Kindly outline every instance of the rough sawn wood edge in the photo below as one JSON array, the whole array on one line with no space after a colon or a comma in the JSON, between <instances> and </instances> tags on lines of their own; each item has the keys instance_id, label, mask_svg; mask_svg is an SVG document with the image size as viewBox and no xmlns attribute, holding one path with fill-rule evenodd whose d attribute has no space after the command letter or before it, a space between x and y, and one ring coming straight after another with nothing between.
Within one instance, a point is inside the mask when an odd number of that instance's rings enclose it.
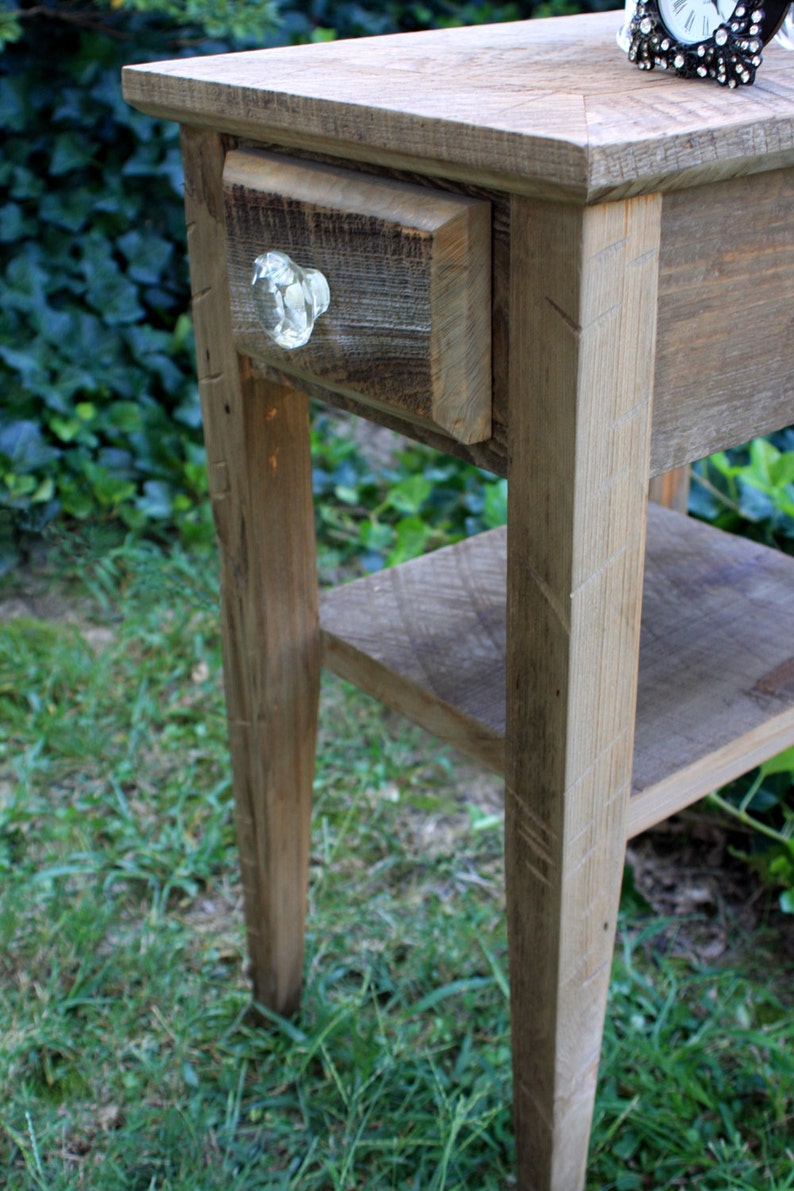
<instances>
[{"instance_id":1,"label":"rough sawn wood edge","mask_svg":"<svg viewBox=\"0 0 794 1191\"><path fill-rule=\"evenodd\" d=\"M683 187L794 164L794 85L789 57L780 47L768 47L755 85L732 92L694 80L680 80L657 71L642 74L627 63L614 41L621 14L604 13L257 51L126 67L123 94L133 106L159 117L208 126L238 136L480 184L514 192L590 203ZM471 80L459 76L454 90L447 75L462 71L461 62L471 60Z\"/></svg>"}]
</instances>

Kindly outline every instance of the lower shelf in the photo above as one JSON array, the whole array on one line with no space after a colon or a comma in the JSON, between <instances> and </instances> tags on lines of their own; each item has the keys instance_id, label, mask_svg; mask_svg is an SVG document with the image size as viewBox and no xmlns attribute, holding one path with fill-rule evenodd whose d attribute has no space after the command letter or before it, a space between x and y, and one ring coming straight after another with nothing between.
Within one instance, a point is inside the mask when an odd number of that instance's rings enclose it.
<instances>
[{"instance_id":1,"label":"lower shelf","mask_svg":"<svg viewBox=\"0 0 794 1191\"><path fill-rule=\"evenodd\" d=\"M627 835L637 834L794 743L794 559L661 508L650 505L643 605L633 786ZM325 593L320 604L325 666L457 748L501 773L504 767L506 532L495 530Z\"/></svg>"}]
</instances>

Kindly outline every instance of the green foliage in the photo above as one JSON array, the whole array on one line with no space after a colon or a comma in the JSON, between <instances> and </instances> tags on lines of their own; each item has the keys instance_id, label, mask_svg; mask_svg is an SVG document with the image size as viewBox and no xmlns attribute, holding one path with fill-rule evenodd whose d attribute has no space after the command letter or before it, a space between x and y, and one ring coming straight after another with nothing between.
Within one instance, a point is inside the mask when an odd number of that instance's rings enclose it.
<instances>
[{"instance_id":1,"label":"green foliage","mask_svg":"<svg viewBox=\"0 0 794 1191\"><path fill-rule=\"evenodd\" d=\"M0 1021L0 1185L16 1191L196 1191L379 1188L500 1191L511 1183L513 1155L502 821L496 778L487 792L451 759L421 732L394 718L384 731L384 710L336 679L324 684L314 805L304 1005L298 1020L252 1020L229 784L214 563L197 566L194 553L142 541L84 554L71 533L45 584L71 618L46 622L29 617L7 624L0 638ZM741 972L678 959L636 895L624 899L603 1047L588 1177L591 1191L697 1186L708 1191L794 1188L790 1128L794 1089L792 983L772 937L755 936L742 953Z\"/></svg>"},{"instance_id":2,"label":"green foliage","mask_svg":"<svg viewBox=\"0 0 794 1191\"><path fill-rule=\"evenodd\" d=\"M453 27L517 20L620 7L619 0L511 0L501 3L490 0L407 0L384 0L380 3L368 3L364 0L292 0L281 4L279 38L292 41L324 40Z\"/></svg>"},{"instance_id":3,"label":"green foliage","mask_svg":"<svg viewBox=\"0 0 794 1191\"><path fill-rule=\"evenodd\" d=\"M20 11L16 6L11 11L7 5L0 7L0 53L8 45L20 40L23 34L23 27L20 18Z\"/></svg>"},{"instance_id":4,"label":"green foliage","mask_svg":"<svg viewBox=\"0 0 794 1191\"><path fill-rule=\"evenodd\" d=\"M240 42L305 41L520 18L570 10L568 0L454 3L450 0L372 5L343 0L295 0L291 3L194 0L78 0L57 4L48 2L24 8L0 3L0 116L6 137L0 169L0 385L0 572L13 564L27 535L38 533L55 518L118 521L130 529L181 535L186 542L206 542L211 532L190 323L177 129L130 110L121 98L119 76L123 62L185 53L182 44L215 35ZM389 565L505 520L505 482L419 447L404 448L377 470L334 420L320 414L313 435L318 532L327 567ZM696 465L692 510L710 521L794 550L794 432L788 431ZM754 859L782 890L782 904L791 909L790 771L774 774L775 802L762 811L758 798L740 810L760 825L769 846ZM727 804L741 808L748 788L740 785L725 794ZM768 799L773 775L764 773L761 785Z\"/></svg>"},{"instance_id":5,"label":"green foliage","mask_svg":"<svg viewBox=\"0 0 794 1191\"><path fill-rule=\"evenodd\" d=\"M794 554L794 430L788 429L764 439L756 439L745 446L721 452L694 465L689 509L695 514L731 532L737 532ZM789 750L711 797L711 802L753 833L743 855L771 886L780 889L780 908L794 914L794 750Z\"/></svg>"},{"instance_id":6,"label":"green foliage","mask_svg":"<svg viewBox=\"0 0 794 1191\"><path fill-rule=\"evenodd\" d=\"M794 553L794 429L787 429L764 439L757 439L745 446L720 452L694 465L690 511L724 529L746 535Z\"/></svg>"},{"instance_id":7,"label":"green foliage","mask_svg":"<svg viewBox=\"0 0 794 1191\"><path fill-rule=\"evenodd\" d=\"M352 564L369 571L407 560L436 547L506 522L506 482L469 465L417 444L401 442L386 462L374 467L350 432L350 424L316 411L312 432L313 481L316 500L318 537L326 570Z\"/></svg>"},{"instance_id":8,"label":"green foliage","mask_svg":"<svg viewBox=\"0 0 794 1191\"><path fill-rule=\"evenodd\" d=\"M0 57L0 116L7 134L0 172L0 264L4 297L0 313L0 378L4 396L0 416L0 543L7 563L13 559L13 537L22 530L38 530L60 511L73 518L114 516L132 527L161 523L179 526L188 537L201 534L208 521L191 325L186 313L187 293L178 132L174 126L150 120L132 111L121 99L118 79L123 53L108 37L55 25L44 74L39 52L24 41Z\"/></svg>"},{"instance_id":9,"label":"green foliage","mask_svg":"<svg viewBox=\"0 0 794 1191\"><path fill-rule=\"evenodd\" d=\"M785 1072L791 1027L785 1003L765 984L760 966L755 979L715 967L695 971L654 945L664 927L656 923L643 928L634 919L634 929L624 934L614 962L591 1150L592 1165L602 1178L591 1185L605 1191L641 1191L645 1188L693 1186L711 1191L741 1191L764 1187L785 1191L794 1187L791 1165L780 1164L782 1117L793 1090ZM760 1100L766 1104L762 1133L754 1137L746 1128L749 1115ZM759 1043L756 1064L747 1067L739 1057L746 1046L752 1048ZM776 971L775 962L768 958L769 970Z\"/></svg>"},{"instance_id":10,"label":"green foliage","mask_svg":"<svg viewBox=\"0 0 794 1191\"><path fill-rule=\"evenodd\" d=\"M375 35L528 18L536 6L532 0L517 0L511 3L494 3L471 0L467 3L457 3L453 0L428 0L424 3L387 0L377 4L353 0L294 0L281 7L282 36L291 41L323 40Z\"/></svg>"},{"instance_id":11,"label":"green foliage","mask_svg":"<svg viewBox=\"0 0 794 1191\"><path fill-rule=\"evenodd\" d=\"M278 7L277 0L102 0L102 6L117 12L129 11L156 15L179 27L195 27L208 37L241 41L252 38L262 39L277 27Z\"/></svg>"},{"instance_id":12,"label":"green foliage","mask_svg":"<svg viewBox=\"0 0 794 1191\"><path fill-rule=\"evenodd\" d=\"M751 832L747 847L735 851L755 869L767 885L780 890L779 903L783 912L794 913L794 787L792 781L794 770L794 748L790 748L762 765L756 770L711 796L710 802Z\"/></svg>"},{"instance_id":13,"label":"green foliage","mask_svg":"<svg viewBox=\"0 0 794 1191\"><path fill-rule=\"evenodd\" d=\"M77 29L98 31L121 39L140 36L142 25L130 17L140 15L151 19L148 28L179 33L180 38L200 41L207 38L221 38L240 42L255 39L260 42L278 26L278 0L47 0L26 6L13 0L0 0L0 46L19 40L26 32L36 39L46 27L48 37L62 23Z\"/></svg>"},{"instance_id":14,"label":"green foliage","mask_svg":"<svg viewBox=\"0 0 794 1191\"><path fill-rule=\"evenodd\" d=\"M0 168L0 268L4 297L0 318L0 571L13 563L24 535L38 532L58 514L77 519L117 518L133 529L177 531L188 540L207 539L209 527L190 328L177 129L128 109L121 97L119 75L124 62L176 56L189 45L218 50L234 45L318 40L529 17L539 11L535 0L508 3L392 0L380 6L339 0L123 0L69 0L22 6L0 1L0 118L7 138ZM372 529L375 552L394 559L419 548L424 530L404 514L400 542L387 545L381 525ZM472 482L468 474L455 481L447 468L449 483L467 492ZM568 0L551 0L549 11L567 10ZM604 0L587 0L583 7L600 7ZM207 35L226 39L210 47Z\"/></svg>"}]
</instances>

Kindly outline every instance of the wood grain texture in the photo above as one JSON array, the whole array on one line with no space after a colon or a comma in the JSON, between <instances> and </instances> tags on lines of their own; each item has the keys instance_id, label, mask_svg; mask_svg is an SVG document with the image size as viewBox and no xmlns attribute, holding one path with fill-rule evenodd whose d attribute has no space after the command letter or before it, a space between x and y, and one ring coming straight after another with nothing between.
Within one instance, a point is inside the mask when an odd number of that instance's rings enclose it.
<instances>
[{"instance_id":1,"label":"wood grain texture","mask_svg":"<svg viewBox=\"0 0 794 1191\"><path fill-rule=\"evenodd\" d=\"M649 508L631 800L626 830L628 838L658 823L794 743L794 559L665 509ZM504 771L506 623L506 532L498 529L322 595L321 608L325 666L501 775Z\"/></svg>"},{"instance_id":2,"label":"wood grain texture","mask_svg":"<svg viewBox=\"0 0 794 1191\"><path fill-rule=\"evenodd\" d=\"M746 772L794 742L794 560L781 553L657 508L652 513L640 662L636 746L628 834L633 835Z\"/></svg>"},{"instance_id":3,"label":"wood grain texture","mask_svg":"<svg viewBox=\"0 0 794 1191\"><path fill-rule=\"evenodd\" d=\"M429 731L500 773L504 769L505 531L493 531L436 551L432 554L323 593L320 601L324 665Z\"/></svg>"},{"instance_id":4,"label":"wood grain texture","mask_svg":"<svg viewBox=\"0 0 794 1191\"><path fill-rule=\"evenodd\" d=\"M656 196L585 209L514 199L510 437L507 591L507 685L505 776L505 857L514 1067L514 1110L520 1187L540 1191L576 1191L583 1186L619 897L631 776L646 518L661 198Z\"/></svg>"},{"instance_id":5,"label":"wood grain texture","mask_svg":"<svg viewBox=\"0 0 794 1191\"><path fill-rule=\"evenodd\" d=\"M690 470L687 466L669 471L653 477L649 486L649 500L683 514L687 514L690 485Z\"/></svg>"},{"instance_id":6,"label":"wood grain texture","mask_svg":"<svg viewBox=\"0 0 794 1191\"><path fill-rule=\"evenodd\" d=\"M231 153L224 168L233 330L237 349L274 363L299 379L305 377L394 410L409 419L429 422L463 443L486 440L491 434L491 223L489 202L250 150ZM321 270L330 285L331 303L305 346L291 351L279 347L262 332L253 306L251 272L254 259L265 250L284 251L300 265Z\"/></svg>"},{"instance_id":7,"label":"wood grain texture","mask_svg":"<svg viewBox=\"0 0 794 1191\"><path fill-rule=\"evenodd\" d=\"M223 558L224 653L238 831L256 996L282 1013L296 1008L300 985L320 644L316 592L306 398L281 383L288 372L332 399L481 461L491 455L511 482L507 547L498 534L328 596L324 607L325 660L400 709L506 773L506 866L519 1184L521 1191L582 1191L626 836L792 741L794 657L788 656L791 560L758 555L658 508L645 515L650 476L791 419L792 179L794 175L794 76L788 56L772 47L754 86L734 92L633 69L613 44L621 14L606 13L146 65L125 71L125 94L136 107L183 122L191 269L213 506ZM389 376L375 378L368 363L352 385L341 320L311 368L267 354L256 363L234 352L227 262L235 279L251 246L252 174L229 178L231 243L222 216L223 133L326 157L433 179L434 191L466 188L468 199L402 189L395 218L422 302L433 287L433 239L460 233L461 219L422 222L431 208L482 209L489 189L498 216L493 224L493 439L466 443L486 429L460 428L455 393L467 392L469 360L459 368L399 345L389 357ZM350 201L376 187L370 178L343 182L344 202L332 199L338 173L291 165L314 179L297 197L262 204L316 247L321 214L338 238L345 216L388 224L381 206ZM452 301L456 318L425 318L424 334L446 338L462 314L468 346L467 297ZM237 342L253 353L244 302L235 297ZM640 651L645 528L652 526ZM430 381L411 388L417 357ZM349 235L339 256L348 269L355 255ZM377 632L363 625L369 602ZM438 259L459 259L458 242Z\"/></svg>"},{"instance_id":8,"label":"wood grain texture","mask_svg":"<svg viewBox=\"0 0 794 1191\"><path fill-rule=\"evenodd\" d=\"M124 75L125 94L130 103L152 114L189 123L204 123L236 135L414 170L425 175L466 179L516 192L565 196L584 202L677 188L794 164L794 79L786 52L769 46L754 86L734 91L634 69L614 44L622 13L604 13L186 59L127 68Z\"/></svg>"},{"instance_id":9,"label":"wood grain texture","mask_svg":"<svg viewBox=\"0 0 794 1191\"><path fill-rule=\"evenodd\" d=\"M232 761L235 811L255 999L283 1014L294 1012L300 997L308 872L309 834L319 681L319 633L307 400L297 392L258 380L234 350L231 334L222 187L223 145L218 135L186 128L183 132L186 206L197 354L212 504L222 563L222 609L224 672Z\"/></svg>"},{"instance_id":10,"label":"wood grain texture","mask_svg":"<svg viewBox=\"0 0 794 1191\"><path fill-rule=\"evenodd\" d=\"M663 202L652 458L652 472L664 471L789 424L794 418L794 242L794 170L784 170L666 195Z\"/></svg>"},{"instance_id":11,"label":"wood grain texture","mask_svg":"<svg viewBox=\"0 0 794 1191\"><path fill-rule=\"evenodd\" d=\"M489 202L492 215L491 223L492 241L491 329L493 386L492 391L492 434L488 440L478 443L464 444L434 426L406 420L396 410L377 407L372 402L365 404L361 399L331 389L305 377L300 380L300 388L311 397L353 414L373 420L403 435L425 443L433 448L473 463L497 475L506 475L508 448L507 444L509 341L510 203L511 196L447 180L437 180L435 184L451 191ZM255 372L265 379L284 384L295 383L291 376L275 365L252 357ZM367 163L361 171L381 177L392 177L392 171ZM400 172L395 179L415 185L423 181L412 174ZM306 160L315 160L311 154Z\"/></svg>"},{"instance_id":12,"label":"wood grain texture","mask_svg":"<svg viewBox=\"0 0 794 1191\"><path fill-rule=\"evenodd\" d=\"M789 423L794 419L794 356L790 299L794 291L794 249L788 232L794 220L794 170L770 172L664 196L658 289L657 344L650 474L663 475L705 455ZM308 380L301 382L313 395L359 414L369 416L441 450L454 453L500 475L507 475L508 387L505 366L509 358L509 218L501 211L502 197L493 194L494 224L493 259L493 439L465 447L438 429L399 420L396 410L383 411ZM685 491L679 488L677 508L685 509Z\"/></svg>"}]
</instances>

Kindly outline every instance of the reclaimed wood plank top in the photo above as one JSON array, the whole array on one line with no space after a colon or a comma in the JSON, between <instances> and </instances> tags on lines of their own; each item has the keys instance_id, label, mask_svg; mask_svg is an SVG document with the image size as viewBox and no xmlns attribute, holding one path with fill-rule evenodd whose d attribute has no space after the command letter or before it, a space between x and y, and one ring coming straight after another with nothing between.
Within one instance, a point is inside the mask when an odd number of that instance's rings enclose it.
<instances>
[{"instance_id":1,"label":"reclaimed wood plank top","mask_svg":"<svg viewBox=\"0 0 794 1191\"><path fill-rule=\"evenodd\" d=\"M126 68L124 75L125 96L131 104L154 115L213 128L247 138L491 185L521 193L557 195L588 203L687 186L794 164L794 57L776 45L768 46L755 84L732 91L700 80L683 80L660 71L638 72L614 42L623 12L613 12L499 24L192 58Z\"/></svg>"}]
</instances>

